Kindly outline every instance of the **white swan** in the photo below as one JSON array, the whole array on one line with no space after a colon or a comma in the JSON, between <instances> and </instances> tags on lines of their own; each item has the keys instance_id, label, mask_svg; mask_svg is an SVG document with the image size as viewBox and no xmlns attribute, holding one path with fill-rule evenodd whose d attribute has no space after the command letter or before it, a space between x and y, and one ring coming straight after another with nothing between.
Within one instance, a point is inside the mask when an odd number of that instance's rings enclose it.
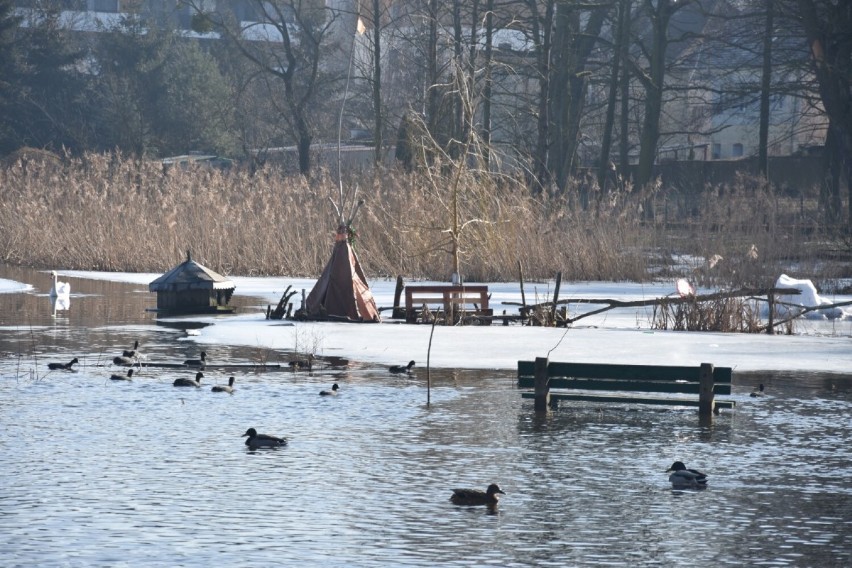
<instances>
[{"instance_id":1,"label":"white swan","mask_svg":"<svg viewBox=\"0 0 852 568\"><path fill-rule=\"evenodd\" d=\"M58 297L66 298L70 296L70 283L58 281L58 275L56 271L51 271L54 281L53 286L50 292L50 296L60 298Z\"/></svg>"}]
</instances>

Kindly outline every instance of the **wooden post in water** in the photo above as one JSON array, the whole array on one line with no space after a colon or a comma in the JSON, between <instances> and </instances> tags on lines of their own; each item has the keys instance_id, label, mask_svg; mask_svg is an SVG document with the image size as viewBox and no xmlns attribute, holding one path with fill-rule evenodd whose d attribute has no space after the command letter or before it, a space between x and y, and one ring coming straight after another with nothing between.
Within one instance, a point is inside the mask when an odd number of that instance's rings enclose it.
<instances>
[{"instance_id":1,"label":"wooden post in water","mask_svg":"<svg viewBox=\"0 0 852 568\"><path fill-rule=\"evenodd\" d=\"M561 285L562 276L562 272L560 271L556 275L555 289L553 299L553 304L551 312L551 319L555 327L555 323L556 324L557 304L558 299Z\"/></svg>"},{"instance_id":2,"label":"wooden post in water","mask_svg":"<svg viewBox=\"0 0 852 568\"><path fill-rule=\"evenodd\" d=\"M398 275L396 284L392 314L392 318L397 319L402 319L406 317L404 308L400 305L402 292L404 287L403 279L402 275Z\"/></svg>"},{"instance_id":3,"label":"wooden post in water","mask_svg":"<svg viewBox=\"0 0 852 568\"><path fill-rule=\"evenodd\" d=\"M768 301L768 315L767 334L774 334L774 318L775 298L774 294L772 290L770 290L767 295Z\"/></svg>"},{"instance_id":4,"label":"wooden post in water","mask_svg":"<svg viewBox=\"0 0 852 568\"><path fill-rule=\"evenodd\" d=\"M534 374L534 392L535 396L534 403L534 411L548 411L550 402L548 372L548 357L538 357L535 359Z\"/></svg>"},{"instance_id":5,"label":"wooden post in water","mask_svg":"<svg viewBox=\"0 0 852 568\"><path fill-rule=\"evenodd\" d=\"M522 305L520 313L524 320L527 316L527 308L525 296L524 285L524 279L522 267L520 259L517 263L518 266L519 274L520 289L521 295Z\"/></svg>"},{"instance_id":6,"label":"wooden post in water","mask_svg":"<svg viewBox=\"0 0 852 568\"><path fill-rule=\"evenodd\" d=\"M714 366L710 363L702 363L699 372L699 416L706 418L711 417L714 411Z\"/></svg>"}]
</instances>

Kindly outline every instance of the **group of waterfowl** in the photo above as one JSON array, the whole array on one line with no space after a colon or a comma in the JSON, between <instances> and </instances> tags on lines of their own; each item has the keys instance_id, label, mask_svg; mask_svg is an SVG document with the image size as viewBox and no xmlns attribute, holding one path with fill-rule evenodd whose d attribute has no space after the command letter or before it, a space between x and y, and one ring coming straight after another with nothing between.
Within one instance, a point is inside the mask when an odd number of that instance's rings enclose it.
<instances>
[{"instance_id":1,"label":"group of waterfowl","mask_svg":"<svg viewBox=\"0 0 852 568\"><path fill-rule=\"evenodd\" d=\"M506 495L497 483L491 483L484 492L477 489L454 489L450 499L452 503L459 505L486 505L495 506L499 501L501 495ZM666 472L670 474L669 479L673 489L679 490L690 489L703 489L707 487L707 475L695 469L687 468L683 462L676 460Z\"/></svg>"},{"instance_id":2,"label":"group of waterfowl","mask_svg":"<svg viewBox=\"0 0 852 568\"><path fill-rule=\"evenodd\" d=\"M172 386L179 387L190 387L201 388L201 380L204 376L203 371L198 371L193 379L183 377L175 379ZM235 384L235 376L230 376L227 385L214 385L211 389L212 392L222 392L232 394L235 392L234 382Z\"/></svg>"},{"instance_id":3,"label":"group of waterfowl","mask_svg":"<svg viewBox=\"0 0 852 568\"><path fill-rule=\"evenodd\" d=\"M474 489L454 489L450 499L452 503L458 505L477 506L481 505L494 506L499 502L500 495L506 495L497 483L491 483L485 491ZM707 475L697 470L687 468L683 462L675 461L666 471L673 489L702 489L707 487ZM255 428L250 428L241 436L246 438L245 445L253 451L263 448L279 448L287 445L287 439L273 435L258 433ZM139 360L139 344L136 340L132 349L123 351L122 355L114 358L113 363L121 365L132 365ZM191 387L200 388L204 373L200 369L192 380L184 377L175 379L173 387ZM186 366L204 369L207 361L207 353L202 351L199 359L189 359L183 362ZM394 374L410 374L416 362L412 360L406 365L393 365L388 370ZM313 358L310 354L307 359L291 361L289 365L295 369L312 369ZM234 393L235 377L231 376L227 385L214 385L211 390L215 392ZM79 362L76 357L67 363L48 363L50 370L72 370L73 365ZM131 367L125 375L113 374L110 378L115 381L126 381L132 379L134 371ZM320 390L319 396L337 396L340 386L335 382L329 390ZM764 385L760 384L750 396L760 396L764 390Z\"/></svg>"}]
</instances>

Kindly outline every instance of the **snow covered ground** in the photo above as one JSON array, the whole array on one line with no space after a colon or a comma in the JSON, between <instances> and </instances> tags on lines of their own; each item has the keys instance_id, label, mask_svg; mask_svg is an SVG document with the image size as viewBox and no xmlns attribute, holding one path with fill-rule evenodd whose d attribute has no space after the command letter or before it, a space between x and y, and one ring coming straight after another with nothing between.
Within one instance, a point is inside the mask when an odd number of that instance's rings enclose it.
<instances>
[{"instance_id":1,"label":"snow covered ground","mask_svg":"<svg viewBox=\"0 0 852 568\"><path fill-rule=\"evenodd\" d=\"M429 352L431 325L404 325L388 321L378 324L360 324L271 321L265 319L265 306L276 303L288 285L309 294L315 279L240 277L228 276L236 285L235 295L257 298L257 312L244 311L232 316L191 316L191 320L212 323L188 339L203 344L224 344L287 350L316 350L318 355L337 356L381 364L404 364L413 358L422 369L428 360L432 367L452 368L515 369L518 361L543 356L562 361L692 365L708 362L742 371L768 370L849 373L852 368L852 310L848 306L840 317L830 320L817 313L797 322L793 335L738 334L657 331L650 329L650 309L617 309L581 320L569 329L493 325L489 326L435 327ZM594 282L575 283L563 282L559 298L605 298L625 300L650 299L675 294L675 281L650 284ZM493 313L517 314L517 307L503 304L522 300L519 283L489 284ZM161 275L157 274L62 271L61 276L117 281L146 285ZM378 280L368 282L380 308L392 306L395 281ZM527 283L525 289L527 303L544 302L553 295L553 282ZM0 292L28 292L30 285L0 279ZM579 303L568 306L572 316L600 306ZM850 296L827 297L830 302L850 301Z\"/></svg>"}]
</instances>

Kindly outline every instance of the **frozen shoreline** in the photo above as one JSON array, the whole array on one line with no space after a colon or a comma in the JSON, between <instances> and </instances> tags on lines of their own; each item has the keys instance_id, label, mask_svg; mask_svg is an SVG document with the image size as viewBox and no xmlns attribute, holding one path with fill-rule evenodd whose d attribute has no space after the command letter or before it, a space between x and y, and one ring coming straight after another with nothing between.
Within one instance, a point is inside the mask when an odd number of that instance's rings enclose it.
<instances>
[{"instance_id":1,"label":"frozen shoreline","mask_svg":"<svg viewBox=\"0 0 852 568\"><path fill-rule=\"evenodd\" d=\"M707 362L741 371L773 371L850 373L852 366L852 315L838 320L804 319L797 323L795 335L778 335L657 331L650 329L650 313L644 309L616 309L582 320L569 329L493 325L489 326L435 327L430 354L429 350L430 326L392 323L360 324L266 320L263 311L268 304L275 305L288 285L308 293L315 282L314 278L228 277L236 283L236 295L258 298L258 311L226 317L190 316L163 319L212 323L187 340L207 345L224 344L283 350L316 346L317 356L337 356L384 365L403 364L412 359L423 369L428 357L431 367L515 370L518 361L548 356L553 360L645 364L694 365ZM563 283L560 298L609 298L625 300L657 298L674 293L674 283ZM63 271L61 275L72 279L77 278L123 282L146 286L160 274ZM505 306L504 302L520 302L520 286L516 283L488 284L494 313L517 313L517 306ZM392 306L395 282L387 279L368 282L379 307ZM553 283L526 283L527 302L542 301L553 293ZM3 279L0 283L0 293L26 293L32 287ZM571 304L569 309L573 314L594 309L588 304ZM839 296L830 298L837 302L851 299Z\"/></svg>"}]
</instances>

